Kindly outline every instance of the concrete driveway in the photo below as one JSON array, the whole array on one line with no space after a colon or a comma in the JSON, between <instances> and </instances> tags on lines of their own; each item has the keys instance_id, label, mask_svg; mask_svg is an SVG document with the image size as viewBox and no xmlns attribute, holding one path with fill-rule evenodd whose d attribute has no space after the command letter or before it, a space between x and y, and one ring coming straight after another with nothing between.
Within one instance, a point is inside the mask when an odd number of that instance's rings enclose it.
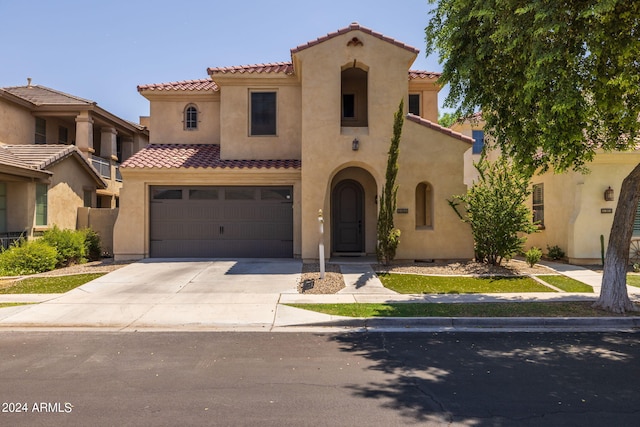
<instances>
[{"instance_id":1,"label":"concrete driveway","mask_svg":"<svg viewBox=\"0 0 640 427\"><path fill-rule=\"evenodd\" d=\"M282 259L200 260L196 259L150 259L131 264L42 304L3 309L0 319L0 327L67 327L88 328L95 327L119 329L152 328L167 329L191 327L229 330L241 325L244 330L262 330L270 328L274 324L278 302L281 294L296 294L302 265L300 260Z\"/></svg>"}]
</instances>

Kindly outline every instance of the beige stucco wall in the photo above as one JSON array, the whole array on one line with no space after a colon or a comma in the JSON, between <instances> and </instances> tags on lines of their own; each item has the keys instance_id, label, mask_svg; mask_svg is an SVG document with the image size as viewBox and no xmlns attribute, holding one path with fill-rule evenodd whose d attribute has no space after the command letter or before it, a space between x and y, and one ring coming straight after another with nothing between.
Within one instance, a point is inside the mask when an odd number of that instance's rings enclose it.
<instances>
[{"instance_id":1,"label":"beige stucco wall","mask_svg":"<svg viewBox=\"0 0 640 427\"><path fill-rule=\"evenodd\" d=\"M453 196L465 193L467 188L463 181L464 176L463 159L464 154L469 148L470 144L412 122L405 122L400 149L398 181L398 208L408 208L408 214L395 214L395 224L402 232L400 244L397 253L397 259L473 259L473 242L469 225L462 223L448 202ZM416 187L422 182L428 183L432 186L433 200L433 228L416 228Z\"/></svg>"},{"instance_id":2,"label":"beige stucco wall","mask_svg":"<svg viewBox=\"0 0 640 427\"><path fill-rule=\"evenodd\" d=\"M33 144L35 137L35 120L30 111L15 104L0 99L0 122L3 126L0 126L0 143L9 144Z\"/></svg>"},{"instance_id":3,"label":"beige stucco wall","mask_svg":"<svg viewBox=\"0 0 640 427\"><path fill-rule=\"evenodd\" d=\"M118 209L93 208L85 207L80 207L77 211L77 229L89 228L96 232L100 237L101 251L103 255L113 255L113 233L114 225L118 215Z\"/></svg>"},{"instance_id":4,"label":"beige stucco wall","mask_svg":"<svg viewBox=\"0 0 640 427\"><path fill-rule=\"evenodd\" d=\"M35 208L33 201L35 201L35 183L31 182L7 182L7 230L11 232L17 232L28 231L30 234L34 222Z\"/></svg>"},{"instance_id":5,"label":"beige stucco wall","mask_svg":"<svg viewBox=\"0 0 640 427\"><path fill-rule=\"evenodd\" d=\"M632 153L599 153L589 166L590 173L584 175L574 172L559 174L548 173L533 178L532 184L544 183L545 228L537 233L528 236L526 247L537 246L547 252L547 246L558 245L566 254L570 262L580 264L601 263L600 235L604 235L605 249L608 241L622 181L640 161L640 152ZM615 201L608 202L604 200L604 191L610 186L614 191ZM602 213L601 209L611 209L613 213Z\"/></svg>"},{"instance_id":6,"label":"beige stucco wall","mask_svg":"<svg viewBox=\"0 0 640 427\"><path fill-rule=\"evenodd\" d=\"M278 77L272 78L267 77L248 80L242 79L217 79L221 89L221 159L300 159L300 147L301 133L300 118L301 94L299 85L294 77ZM266 91L275 91L277 102L276 130L277 136L251 136L249 127L250 121L249 100L251 90Z\"/></svg>"},{"instance_id":7,"label":"beige stucco wall","mask_svg":"<svg viewBox=\"0 0 640 427\"><path fill-rule=\"evenodd\" d=\"M200 94L188 93L176 95L147 95L151 100L150 109L151 115L148 121L153 133L153 143L158 144L220 144L220 97L218 93L212 94ZM184 125L184 112L186 107L191 104L195 105L198 110L198 128L194 130L185 130Z\"/></svg>"},{"instance_id":8,"label":"beige stucco wall","mask_svg":"<svg viewBox=\"0 0 640 427\"><path fill-rule=\"evenodd\" d=\"M293 202L294 234L293 250L296 257L300 256L300 187L300 170L257 169L229 171L225 170L199 169L154 169L122 169L124 185L120 193L120 207L114 230L114 256L116 260L135 260L149 257L149 190L151 186L166 185L170 186L229 185L245 185L249 186L272 185L293 186Z\"/></svg>"},{"instance_id":9,"label":"beige stucco wall","mask_svg":"<svg viewBox=\"0 0 640 427\"><path fill-rule=\"evenodd\" d=\"M77 209L83 206L84 202L83 199L84 189L95 189L96 185L95 181L91 179L83 169L76 159L69 157L63 161L52 166L49 170L54 173L48 193L48 225L56 224L60 229L75 229L77 221Z\"/></svg>"},{"instance_id":10,"label":"beige stucco wall","mask_svg":"<svg viewBox=\"0 0 640 427\"><path fill-rule=\"evenodd\" d=\"M302 256L305 260L318 258L317 240L317 211L324 206L325 212L330 212L330 198L332 174L341 167L362 165L376 180L377 186L381 188L388 148L392 130L393 115L401 99L407 100L408 93L407 74L409 64L415 59L415 54L359 31L352 31L301 51L294 55L294 65L301 70L303 100L302 105L302 197ZM354 62L356 66L368 72L368 128L341 128L341 72L344 66L353 66ZM325 251L331 254L331 223L325 229ZM362 41L362 46L346 46L354 36ZM352 140L358 137L360 147L358 151L352 151ZM367 222L364 230L375 229L375 225Z\"/></svg>"}]
</instances>

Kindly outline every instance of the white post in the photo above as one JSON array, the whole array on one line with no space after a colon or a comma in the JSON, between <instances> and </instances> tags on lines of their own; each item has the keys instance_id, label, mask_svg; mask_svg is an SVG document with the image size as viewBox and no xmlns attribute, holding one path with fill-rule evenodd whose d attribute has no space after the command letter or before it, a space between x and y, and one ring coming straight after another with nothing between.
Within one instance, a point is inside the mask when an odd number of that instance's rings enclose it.
<instances>
[{"instance_id":1,"label":"white post","mask_svg":"<svg viewBox=\"0 0 640 427\"><path fill-rule=\"evenodd\" d=\"M324 245L323 240L323 232L324 234L323 225L323 213L321 208L318 213L319 229L319 253L320 275L320 280L324 279L325 273Z\"/></svg>"}]
</instances>

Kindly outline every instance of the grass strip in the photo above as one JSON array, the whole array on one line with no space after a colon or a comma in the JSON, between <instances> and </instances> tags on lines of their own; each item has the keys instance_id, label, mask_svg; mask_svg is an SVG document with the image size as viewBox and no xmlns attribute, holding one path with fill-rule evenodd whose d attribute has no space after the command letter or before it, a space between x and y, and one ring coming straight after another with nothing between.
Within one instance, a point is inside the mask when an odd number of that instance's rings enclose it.
<instances>
[{"instance_id":1,"label":"grass strip","mask_svg":"<svg viewBox=\"0 0 640 427\"><path fill-rule=\"evenodd\" d=\"M378 273L379 278L385 287L401 294L457 294L490 293L533 292L555 292L554 290L528 277L477 277L455 276L432 276L409 274Z\"/></svg>"},{"instance_id":2,"label":"grass strip","mask_svg":"<svg viewBox=\"0 0 640 427\"><path fill-rule=\"evenodd\" d=\"M84 274L49 277L32 277L11 282L7 286L0 289L0 294L37 294L64 293L69 291L90 281L98 278L107 273L90 273Z\"/></svg>"},{"instance_id":3,"label":"grass strip","mask_svg":"<svg viewBox=\"0 0 640 427\"><path fill-rule=\"evenodd\" d=\"M581 282L563 275L538 275L537 277L542 280L566 292L578 292L593 293L593 287Z\"/></svg>"},{"instance_id":4,"label":"grass strip","mask_svg":"<svg viewBox=\"0 0 640 427\"><path fill-rule=\"evenodd\" d=\"M360 303L326 304L286 304L290 306L331 315L362 318L379 317L613 317L625 317L625 315L620 315L598 309L592 307L593 302L585 301L583 302L528 302L506 303ZM630 313L626 316L638 315L638 313Z\"/></svg>"},{"instance_id":5,"label":"grass strip","mask_svg":"<svg viewBox=\"0 0 640 427\"><path fill-rule=\"evenodd\" d=\"M640 287L640 275L634 274L627 274L627 285L633 286L636 287Z\"/></svg>"}]
</instances>

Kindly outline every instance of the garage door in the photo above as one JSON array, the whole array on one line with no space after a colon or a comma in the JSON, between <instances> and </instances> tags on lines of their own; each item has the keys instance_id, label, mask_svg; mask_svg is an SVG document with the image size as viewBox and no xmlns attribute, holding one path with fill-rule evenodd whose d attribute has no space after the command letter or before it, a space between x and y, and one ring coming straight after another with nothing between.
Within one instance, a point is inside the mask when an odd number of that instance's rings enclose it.
<instances>
[{"instance_id":1,"label":"garage door","mask_svg":"<svg viewBox=\"0 0 640 427\"><path fill-rule=\"evenodd\" d=\"M249 257L293 257L293 230L292 187L170 187L151 187L150 214L150 257L198 257L202 258Z\"/></svg>"}]
</instances>

